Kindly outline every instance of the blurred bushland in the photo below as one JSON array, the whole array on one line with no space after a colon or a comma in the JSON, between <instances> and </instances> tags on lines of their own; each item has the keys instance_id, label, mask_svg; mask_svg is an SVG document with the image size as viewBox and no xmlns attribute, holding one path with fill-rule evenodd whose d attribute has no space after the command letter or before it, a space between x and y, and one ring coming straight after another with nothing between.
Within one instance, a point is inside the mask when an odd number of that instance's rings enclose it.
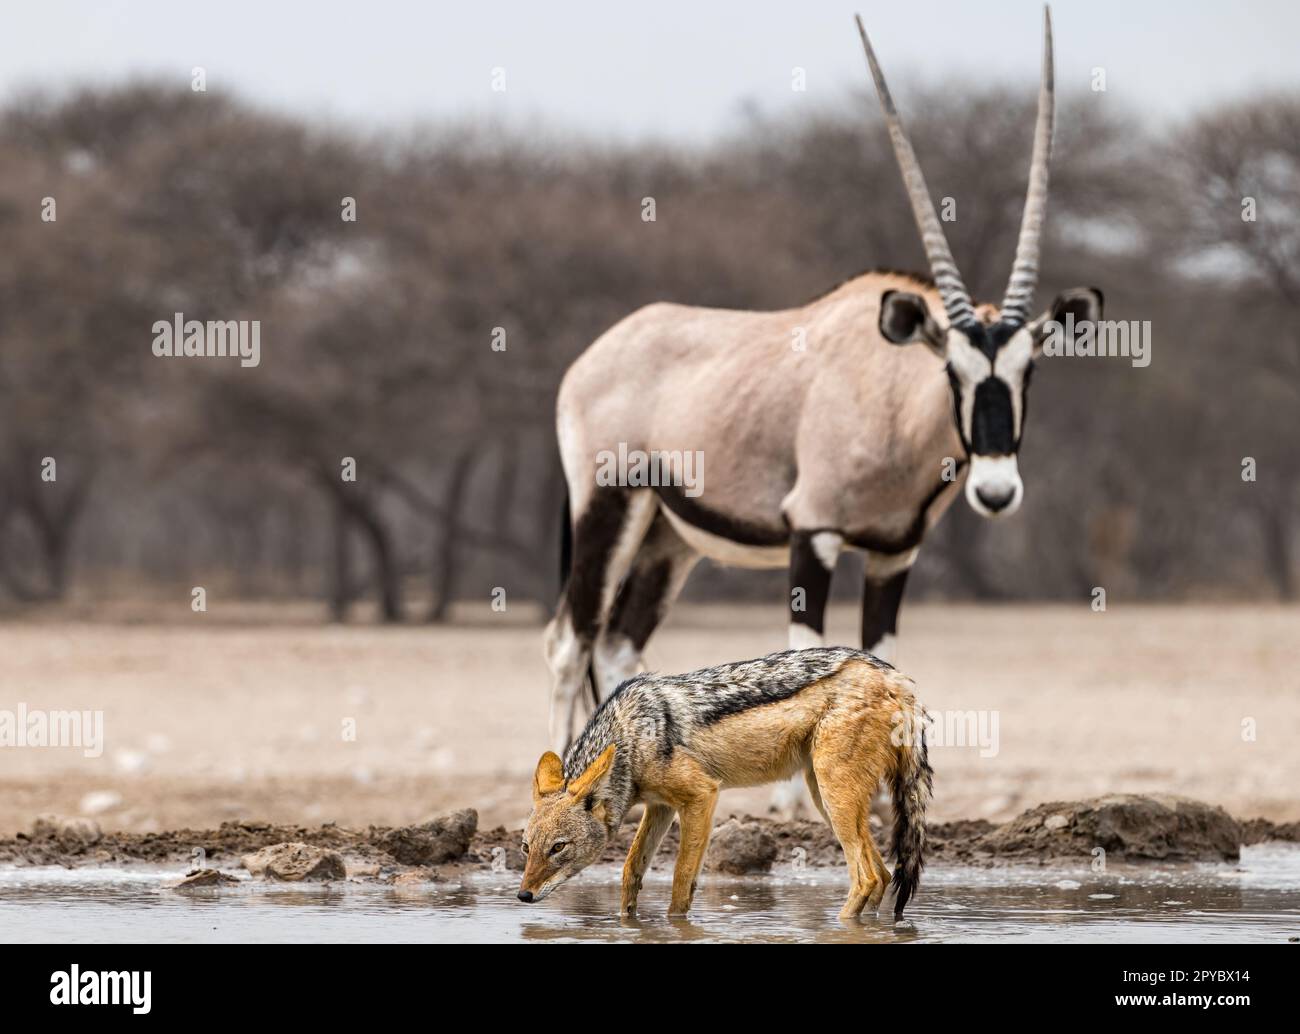
<instances>
[{"instance_id":1,"label":"blurred bushland","mask_svg":"<svg viewBox=\"0 0 1300 1034\"><path fill-rule=\"evenodd\" d=\"M0 590L9 612L52 601L177 592L199 583L242 598L320 598L337 618L365 596L388 618L444 620L456 599L485 601L501 585L511 601L554 598L562 483L554 443L553 394L566 365L621 315L655 299L755 309L797 305L868 267L925 268L876 104L862 95L807 121L751 119L711 147L677 150L455 126L376 136L323 127L215 96L145 84L13 99L0 112ZM1300 443L1300 97L1265 97L1158 127L1116 110L1103 94L1066 100L1060 113L1040 306L1062 287L1089 283L1105 290L1108 318L1152 322L1153 362L1139 370L1124 359L1044 360L1032 391L1022 464L1028 494L1022 512L1006 523L983 523L958 502L923 548L912 591L929 597L1083 599L1095 584L1122 598L1295 598ZM973 88L910 95L909 124L934 194L958 199L949 238L974 294L997 301L1006 282L1024 193L1033 111L1023 98ZM154 358L151 325L179 310L189 318L261 320L262 364ZM688 595L780 599L784 576L699 569ZM340 480L342 457L356 458L357 483ZM340 219L342 198L356 198L356 222ZM641 221L644 196L656 198L657 221ZM40 479L43 458L57 459L57 481ZM1257 460L1257 481L1242 481L1243 457ZM57 221L41 220L43 198L55 198ZM1256 198L1257 221L1242 220L1244 197ZM491 349L494 327L506 329L506 352Z\"/></svg>"}]
</instances>

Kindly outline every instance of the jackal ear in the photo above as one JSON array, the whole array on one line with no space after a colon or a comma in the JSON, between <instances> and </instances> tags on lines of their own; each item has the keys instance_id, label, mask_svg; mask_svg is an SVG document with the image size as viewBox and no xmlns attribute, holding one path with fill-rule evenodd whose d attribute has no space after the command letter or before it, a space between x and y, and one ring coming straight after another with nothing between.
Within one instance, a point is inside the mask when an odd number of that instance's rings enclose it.
<instances>
[{"instance_id":1,"label":"jackal ear","mask_svg":"<svg viewBox=\"0 0 1300 1034\"><path fill-rule=\"evenodd\" d=\"M555 793L564 788L563 764L558 755L548 750L541 756L536 769L533 782L533 797L536 802L546 796Z\"/></svg>"},{"instance_id":2,"label":"jackal ear","mask_svg":"<svg viewBox=\"0 0 1300 1034\"><path fill-rule=\"evenodd\" d=\"M881 296L879 327L882 335L893 344L902 345L920 341L942 356L945 346L945 337L943 329L931 316L925 299L914 293L887 289Z\"/></svg>"},{"instance_id":3,"label":"jackal ear","mask_svg":"<svg viewBox=\"0 0 1300 1034\"><path fill-rule=\"evenodd\" d=\"M1083 324L1099 322L1102 318L1104 298L1101 289L1090 287L1077 287L1061 292L1048 310L1030 324L1028 328L1032 336L1035 354L1040 353L1049 334L1064 334L1068 316L1070 326L1077 328Z\"/></svg>"},{"instance_id":4,"label":"jackal ear","mask_svg":"<svg viewBox=\"0 0 1300 1034\"><path fill-rule=\"evenodd\" d=\"M610 744L595 761L569 785L568 792L572 797L582 798L606 785L612 770L612 766L616 751L615 744Z\"/></svg>"}]
</instances>

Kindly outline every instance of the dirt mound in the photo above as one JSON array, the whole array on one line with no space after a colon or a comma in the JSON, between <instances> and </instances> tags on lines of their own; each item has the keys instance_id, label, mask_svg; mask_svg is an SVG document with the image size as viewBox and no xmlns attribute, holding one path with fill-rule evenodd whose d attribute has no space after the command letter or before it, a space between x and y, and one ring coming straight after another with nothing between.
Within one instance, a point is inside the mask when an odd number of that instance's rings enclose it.
<instances>
[{"instance_id":1,"label":"dirt mound","mask_svg":"<svg viewBox=\"0 0 1300 1034\"><path fill-rule=\"evenodd\" d=\"M74 850L78 848L91 846L101 840L103 835L100 826L92 819L80 816L64 816L48 814L36 817L31 828L31 836L35 839L48 839L53 841L65 850Z\"/></svg>"},{"instance_id":2,"label":"dirt mound","mask_svg":"<svg viewBox=\"0 0 1300 1034\"><path fill-rule=\"evenodd\" d=\"M415 826L350 830L334 825L307 827L228 821L215 830L144 834L102 833L94 823L43 816L28 833L0 842L0 863L68 866L139 861L161 864L191 859L198 848L206 859L239 858L276 845L297 844L342 857L352 876L386 878L416 866L429 878L465 867L522 870L521 832L501 826L478 832L476 812L466 808ZM1099 846L1113 862L1237 860L1240 846L1269 840L1300 841L1300 823L1277 825L1259 818L1239 823L1221 809L1182 797L1112 795L1086 801L1043 804L1000 826L981 820L929 824L927 854L932 860L974 864L1088 859ZM845 861L833 831L820 819L780 822L764 817L732 815L716 829L709 863L725 871L765 871L783 866L841 866ZM607 849L602 861L622 864L635 831L635 822L628 822ZM655 857L654 868L671 867L679 844L675 824ZM882 852L888 848L886 828L875 829Z\"/></svg>"},{"instance_id":3,"label":"dirt mound","mask_svg":"<svg viewBox=\"0 0 1300 1034\"><path fill-rule=\"evenodd\" d=\"M1068 857L1086 858L1097 848L1103 849L1110 860L1237 861L1242 840L1242 826L1221 808L1190 799L1173 796L1111 795L1082 802L1042 804L978 839L974 850L1003 859L1031 858L1040 861Z\"/></svg>"},{"instance_id":4,"label":"dirt mound","mask_svg":"<svg viewBox=\"0 0 1300 1034\"><path fill-rule=\"evenodd\" d=\"M164 864L191 858L200 850L205 858L239 858L279 844L294 843L330 851L353 859L392 863L390 847L423 844L436 855L440 849L444 861L463 855L468 844L464 829L472 830L478 819L472 809L437 818L418 827L373 827L361 832L331 824L309 827L251 821L222 823L217 830L183 830L143 834L90 832L74 824L82 820L59 821L45 816L34 824L30 832L0 842L0 862L30 865L110 864L136 861ZM463 839L466 848L454 848Z\"/></svg>"},{"instance_id":5,"label":"dirt mound","mask_svg":"<svg viewBox=\"0 0 1300 1034\"><path fill-rule=\"evenodd\" d=\"M1242 836L1242 844L1247 846L1270 841L1295 843L1300 842L1300 822L1282 823L1275 823L1263 818L1255 818L1241 822Z\"/></svg>"}]
</instances>

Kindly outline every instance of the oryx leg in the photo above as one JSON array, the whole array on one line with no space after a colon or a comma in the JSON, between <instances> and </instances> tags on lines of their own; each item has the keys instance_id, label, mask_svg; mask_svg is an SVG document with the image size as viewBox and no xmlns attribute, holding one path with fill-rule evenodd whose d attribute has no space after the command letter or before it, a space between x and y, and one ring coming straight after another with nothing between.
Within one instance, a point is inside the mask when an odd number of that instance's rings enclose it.
<instances>
[{"instance_id":1,"label":"oryx leg","mask_svg":"<svg viewBox=\"0 0 1300 1034\"><path fill-rule=\"evenodd\" d=\"M674 602L699 558L699 554L684 542L660 509L656 514L617 596L610 614L595 646L595 669L601 698L607 696L623 681L644 669L643 654L646 644Z\"/></svg>"},{"instance_id":2,"label":"oryx leg","mask_svg":"<svg viewBox=\"0 0 1300 1034\"><path fill-rule=\"evenodd\" d=\"M898 617L907 577L919 551L914 549L903 553L893 554L870 552L866 553L864 587L861 618L861 647L891 664L895 660Z\"/></svg>"},{"instance_id":3,"label":"oryx leg","mask_svg":"<svg viewBox=\"0 0 1300 1034\"><path fill-rule=\"evenodd\" d=\"M793 531L790 538L789 591L790 622L789 631L789 645L793 650L823 645L825 612L830 591L832 575L843 543L843 536L832 530Z\"/></svg>"},{"instance_id":4,"label":"oryx leg","mask_svg":"<svg viewBox=\"0 0 1300 1034\"><path fill-rule=\"evenodd\" d=\"M601 487L592 492L574 521L572 565L559 608L546 633L545 650L553 681L550 710L550 738L553 748L562 753L576 734L583 689L591 667L593 648L612 608L616 591L644 537L654 512L655 498L651 491L614 487Z\"/></svg>"},{"instance_id":5,"label":"oryx leg","mask_svg":"<svg viewBox=\"0 0 1300 1034\"><path fill-rule=\"evenodd\" d=\"M844 539L839 533L830 530L794 531L790 538L789 595L790 618L789 645L791 649L803 649L823 645L825 613L830 591L832 576ZM805 785L801 776L797 775L773 787L770 808L788 821L796 816L807 799Z\"/></svg>"},{"instance_id":6,"label":"oryx leg","mask_svg":"<svg viewBox=\"0 0 1300 1034\"><path fill-rule=\"evenodd\" d=\"M898 659L897 639L899 611L908 575L919 551L919 547L902 553L892 554L870 551L865 554L865 572L861 619L862 649L893 665ZM885 789L880 786L872 796L872 809L884 823L891 821L892 803Z\"/></svg>"}]
</instances>

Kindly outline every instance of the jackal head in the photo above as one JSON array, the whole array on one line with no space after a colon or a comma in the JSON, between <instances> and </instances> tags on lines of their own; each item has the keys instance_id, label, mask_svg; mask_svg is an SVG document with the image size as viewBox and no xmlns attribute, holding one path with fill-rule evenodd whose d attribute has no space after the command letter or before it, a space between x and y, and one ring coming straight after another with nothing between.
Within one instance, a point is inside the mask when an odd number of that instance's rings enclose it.
<instances>
[{"instance_id":1,"label":"jackal head","mask_svg":"<svg viewBox=\"0 0 1300 1034\"><path fill-rule=\"evenodd\" d=\"M609 839L608 806L605 795L616 751L613 743L575 779L565 782L561 757L548 750L539 760L533 780L533 811L528 821L522 846L526 859L525 869L517 898L527 903L540 901L556 888L601 857Z\"/></svg>"}]
</instances>

